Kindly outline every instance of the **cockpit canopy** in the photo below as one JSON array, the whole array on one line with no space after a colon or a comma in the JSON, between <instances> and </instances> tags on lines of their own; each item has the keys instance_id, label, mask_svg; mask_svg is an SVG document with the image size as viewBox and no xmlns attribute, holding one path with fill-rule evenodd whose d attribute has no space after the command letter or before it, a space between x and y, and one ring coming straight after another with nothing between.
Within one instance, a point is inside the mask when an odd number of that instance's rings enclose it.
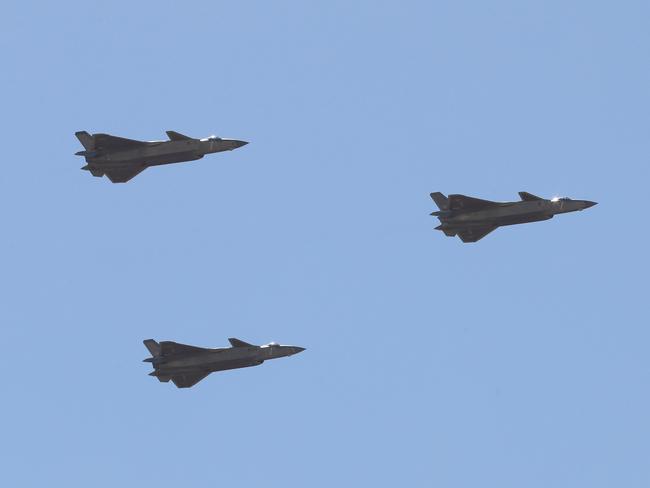
<instances>
[{"instance_id":1,"label":"cockpit canopy","mask_svg":"<svg viewBox=\"0 0 650 488\"><path fill-rule=\"evenodd\" d=\"M223 139L215 135L211 135L204 139L201 139L201 141L217 141Z\"/></svg>"},{"instance_id":2,"label":"cockpit canopy","mask_svg":"<svg viewBox=\"0 0 650 488\"><path fill-rule=\"evenodd\" d=\"M555 197L551 199L552 202L565 201L571 201L571 198L567 197Z\"/></svg>"}]
</instances>

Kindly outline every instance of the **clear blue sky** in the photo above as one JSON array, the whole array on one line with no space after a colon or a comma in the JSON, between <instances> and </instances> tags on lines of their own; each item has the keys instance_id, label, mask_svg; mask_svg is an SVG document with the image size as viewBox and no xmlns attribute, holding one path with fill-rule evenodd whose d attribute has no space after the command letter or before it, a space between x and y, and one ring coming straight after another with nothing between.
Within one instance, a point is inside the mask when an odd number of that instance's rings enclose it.
<instances>
[{"instance_id":1,"label":"clear blue sky","mask_svg":"<svg viewBox=\"0 0 650 488\"><path fill-rule=\"evenodd\" d=\"M647 218L650 92L650 7L647 1L497 1L157 2L6 2L0 17L0 127L3 137L0 202L2 206L0 305L2 388L0 407L2 485L14 487L215 486L316 487L650 487L650 395ZM169 129L197 136L213 134L252 141L247 147L192 163L150 169L123 186L84 173L75 131L105 132L141 139L158 139ZM429 192L462 193L495 200L514 199L520 189L544 196L565 195L599 201L598 207L545 222L501 229L471 246L436 232ZM188 391L149 378L142 339L151 338L222 347L229 336L259 343L275 341L307 347L304 353L255 368L214 374Z\"/></svg>"}]
</instances>

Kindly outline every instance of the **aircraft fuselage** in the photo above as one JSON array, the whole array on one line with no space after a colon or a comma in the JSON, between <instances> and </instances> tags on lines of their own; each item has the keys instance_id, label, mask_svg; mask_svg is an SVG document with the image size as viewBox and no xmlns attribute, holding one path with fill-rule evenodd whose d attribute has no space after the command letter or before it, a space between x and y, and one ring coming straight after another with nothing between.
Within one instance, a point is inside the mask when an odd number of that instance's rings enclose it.
<instances>
[{"instance_id":1,"label":"aircraft fuselage","mask_svg":"<svg viewBox=\"0 0 650 488\"><path fill-rule=\"evenodd\" d=\"M430 195L440 210L430 214L439 218L441 225L435 228L442 231L448 236L459 236L463 242L475 242L499 227L552 219L554 215L582 210L594 206L595 202L565 198L544 199L526 192L520 192L521 201L511 202L497 202L479 199L456 194L446 197L441 193L437 192Z\"/></svg>"},{"instance_id":2,"label":"aircraft fuselage","mask_svg":"<svg viewBox=\"0 0 650 488\"><path fill-rule=\"evenodd\" d=\"M152 346L155 341L149 340L144 343L149 348L153 348L153 357L145 359L145 362L150 362L155 370L149 374L156 377L161 381L170 381L183 376L199 378L196 381L212 372L256 366L267 360L289 356L302 352L304 348L293 346L285 346L272 343L262 346L258 346L231 339L237 345L230 348L209 349L168 342L164 342ZM194 380L181 379L177 386L182 387L188 387L194 384Z\"/></svg>"},{"instance_id":3,"label":"aircraft fuselage","mask_svg":"<svg viewBox=\"0 0 650 488\"><path fill-rule=\"evenodd\" d=\"M78 151L76 155L85 157L87 164L82 169L90 171L94 176L100 177L105 175L115 183L122 183L128 181L148 167L197 160L202 158L207 154L233 150L247 144L245 141L219 138L214 136L203 139L196 139L171 131L167 132L171 140L166 141L141 141L123 138L101 133L91 135L84 131L80 131L75 134L84 147L85 151Z\"/></svg>"}]
</instances>

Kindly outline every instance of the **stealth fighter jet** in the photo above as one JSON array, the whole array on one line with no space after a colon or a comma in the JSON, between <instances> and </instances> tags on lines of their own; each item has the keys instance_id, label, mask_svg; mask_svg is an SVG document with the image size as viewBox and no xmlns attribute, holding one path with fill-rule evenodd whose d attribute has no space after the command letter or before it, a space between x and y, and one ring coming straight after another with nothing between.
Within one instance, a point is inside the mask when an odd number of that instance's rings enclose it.
<instances>
[{"instance_id":1,"label":"stealth fighter jet","mask_svg":"<svg viewBox=\"0 0 650 488\"><path fill-rule=\"evenodd\" d=\"M520 201L510 202L497 202L484 200L457 194L450 195L446 197L440 192L430 193L432 198L440 210L430 214L439 218L441 225L435 228L442 231L448 236L457 236L464 242L476 242L500 226L510 225L547 220L552 218L556 214L578 211L594 206L596 202L585 200L573 200L569 198L553 198L549 200L541 198L526 192L519 192Z\"/></svg>"},{"instance_id":2,"label":"stealth fighter jet","mask_svg":"<svg viewBox=\"0 0 650 488\"><path fill-rule=\"evenodd\" d=\"M100 177L105 175L114 183L123 183L128 181L150 166L162 165L201 159L206 154L231 150L244 146L248 142L231 139L224 139L213 136L202 139L195 139L173 131L167 131L168 141L140 141L99 133L91 135L84 130L74 133L86 150L75 153L79 156L84 156L88 164L80 169L90 171L93 176Z\"/></svg>"},{"instance_id":3,"label":"stealth fighter jet","mask_svg":"<svg viewBox=\"0 0 650 488\"><path fill-rule=\"evenodd\" d=\"M156 377L162 382L167 382L171 379L178 388L188 388L194 385L213 372L259 365L266 360L289 356L302 352L305 348L294 346L280 345L272 342L266 345L258 346L250 344L235 338L229 338L232 348L223 348L211 349L181 344L169 341L164 341L159 343L152 339L142 341L152 356L143 361L152 363L155 370L149 374Z\"/></svg>"}]
</instances>

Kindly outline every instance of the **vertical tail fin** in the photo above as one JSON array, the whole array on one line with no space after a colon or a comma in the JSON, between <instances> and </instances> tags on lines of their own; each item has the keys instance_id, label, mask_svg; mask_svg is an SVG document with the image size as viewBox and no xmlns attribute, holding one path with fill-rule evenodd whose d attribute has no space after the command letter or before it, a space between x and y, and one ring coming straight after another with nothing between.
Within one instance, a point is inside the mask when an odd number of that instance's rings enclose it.
<instances>
[{"instance_id":1,"label":"vertical tail fin","mask_svg":"<svg viewBox=\"0 0 650 488\"><path fill-rule=\"evenodd\" d=\"M149 351L153 357L157 357L161 355L161 348L159 343L152 339L147 339L149 340L144 340L143 342L145 346Z\"/></svg>"},{"instance_id":2,"label":"vertical tail fin","mask_svg":"<svg viewBox=\"0 0 650 488\"><path fill-rule=\"evenodd\" d=\"M441 210L449 210L449 202L447 197L443 194L439 192L435 192L430 194L431 197L436 204L439 208Z\"/></svg>"},{"instance_id":3,"label":"vertical tail fin","mask_svg":"<svg viewBox=\"0 0 650 488\"><path fill-rule=\"evenodd\" d=\"M228 339L232 346L233 347L237 348L238 347L253 347L254 345L238 339L236 338L230 338Z\"/></svg>"},{"instance_id":4,"label":"vertical tail fin","mask_svg":"<svg viewBox=\"0 0 650 488\"><path fill-rule=\"evenodd\" d=\"M543 200L542 198L532 194L524 191L519 191L519 195L522 201L534 201Z\"/></svg>"},{"instance_id":5,"label":"vertical tail fin","mask_svg":"<svg viewBox=\"0 0 650 488\"><path fill-rule=\"evenodd\" d=\"M193 140L192 138L185 135L177 132L175 131L166 131L166 133L171 141L173 141Z\"/></svg>"},{"instance_id":6,"label":"vertical tail fin","mask_svg":"<svg viewBox=\"0 0 650 488\"><path fill-rule=\"evenodd\" d=\"M89 134L88 132L84 131L79 131L75 133L75 135L83 146L87 151L93 151L95 148L95 144L94 137Z\"/></svg>"}]
</instances>

